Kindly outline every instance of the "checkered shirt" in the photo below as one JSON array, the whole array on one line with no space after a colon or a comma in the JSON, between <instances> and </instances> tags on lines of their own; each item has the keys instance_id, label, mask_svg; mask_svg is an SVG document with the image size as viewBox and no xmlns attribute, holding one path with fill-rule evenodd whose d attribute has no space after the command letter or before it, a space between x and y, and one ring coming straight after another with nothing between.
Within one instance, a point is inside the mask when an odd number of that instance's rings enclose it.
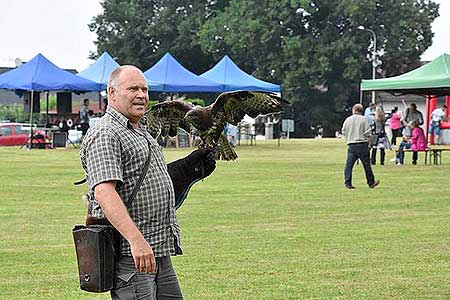
<instances>
[{"instance_id":1,"label":"checkered shirt","mask_svg":"<svg viewBox=\"0 0 450 300\"><path fill-rule=\"evenodd\" d=\"M152 248L156 257L181 254L180 233L178 222L176 216L174 192L172 182L167 170L161 148L146 130L144 126L134 129L127 118L111 107L108 107L105 115L98 120L93 127L91 127L83 140L80 150L81 163L85 171L89 187L89 204L90 212L94 217L103 218L104 214L100 206L94 197L94 187L102 182L117 181L116 190L119 195L126 205L140 176L150 150L151 156L149 167L145 179L139 189L131 206L128 210L130 216ZM121 254L131 256L130 245L126 240L122 238Z\"/></svg>"}]
</instances>

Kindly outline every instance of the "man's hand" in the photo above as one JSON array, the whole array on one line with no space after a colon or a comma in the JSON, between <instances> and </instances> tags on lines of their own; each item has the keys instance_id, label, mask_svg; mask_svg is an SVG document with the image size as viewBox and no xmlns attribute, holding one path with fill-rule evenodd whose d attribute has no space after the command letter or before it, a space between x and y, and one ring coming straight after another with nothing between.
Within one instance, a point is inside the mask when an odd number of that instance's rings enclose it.
<instances>
[{"instance_id":1,"label":"man's hand","mask_svg":"<svg viewBox=\"0 0 450 300\"><path fill-rule=\"evenodd\" d=\"M215 155L213 149L207 149L201 148L194 151L184 158L178 160L170 163L167 166L169 175L170 175L173 185L175 194L175 207L178 209L182 204L186 198L190 189L194 183L210 175L214 171L216 167Z\"/></svg>"},{"instance_id":2,"label":"man's hand","mask_svg":"<svg viewBox=\"0 0 450 300\"><path fill-rule=\"evenodd\" d=\"M151 247L145 239L142 237L130 242L131 251L135 264L136 269L138 272L149 273L156 273L156 263L153 251Z\"/></svg>"}]
</instances>

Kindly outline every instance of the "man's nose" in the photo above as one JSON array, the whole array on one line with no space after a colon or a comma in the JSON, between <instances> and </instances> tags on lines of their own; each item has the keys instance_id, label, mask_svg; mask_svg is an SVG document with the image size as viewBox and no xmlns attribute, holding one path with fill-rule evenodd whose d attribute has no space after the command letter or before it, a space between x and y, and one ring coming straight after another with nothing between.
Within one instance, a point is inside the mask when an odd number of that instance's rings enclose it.
<instances>
[{"instance_id":1,"label":"man's nose","mask_svg":"<svg viewBox=\"0 0 450 300\"><path fill-rule=\"evenodd\" d=\"M144 98L148 96L148 94L147 90L143 89L139 89L138 92L138 97Z\"/></svg>"}]
</instances>

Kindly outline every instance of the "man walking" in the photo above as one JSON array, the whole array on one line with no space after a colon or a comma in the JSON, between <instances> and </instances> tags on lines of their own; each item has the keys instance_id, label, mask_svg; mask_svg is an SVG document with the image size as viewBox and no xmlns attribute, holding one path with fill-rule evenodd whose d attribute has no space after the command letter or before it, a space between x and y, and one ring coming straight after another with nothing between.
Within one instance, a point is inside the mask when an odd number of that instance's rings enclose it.
<instances>
[{"instance_id":1,"label":"man walking","mask_svg":"<svg viewBox=\"0 0 450 300\"><path fill-rule=\"evenodd\" d=\"M371 136L371 129L368 120L363 115L363 106L360 104L355 104L352 109L352 116L349 117L344 121L342 129L342 134L346 137L346 141L348 146L347 157L344 174L345 176L345 187L349 189L354 189L352 182L352 172L354 164L358 159L362 162L368 184L370 188L375 188L380 182L379 180L375 180L371 166L369 156L369 140Z\"/></svg>"}]
</instances>

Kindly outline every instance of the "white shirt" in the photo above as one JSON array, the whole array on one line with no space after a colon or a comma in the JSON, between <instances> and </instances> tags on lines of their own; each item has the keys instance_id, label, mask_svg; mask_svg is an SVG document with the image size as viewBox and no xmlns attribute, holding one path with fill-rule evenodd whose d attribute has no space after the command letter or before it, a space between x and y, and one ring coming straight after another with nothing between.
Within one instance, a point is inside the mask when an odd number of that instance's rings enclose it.
<instances>
[{"instance_id":1,"label":"white shirt","mask_svg":"<svg viewBox=\"0 0 450 300\"><path fill-rule=\"evenodd\" d=\"M438 108L434 110L431 115L431 121L435 123L437 123L442 122L445 118L445 112L440 108Z\"/></svg>"}]
</instances>

